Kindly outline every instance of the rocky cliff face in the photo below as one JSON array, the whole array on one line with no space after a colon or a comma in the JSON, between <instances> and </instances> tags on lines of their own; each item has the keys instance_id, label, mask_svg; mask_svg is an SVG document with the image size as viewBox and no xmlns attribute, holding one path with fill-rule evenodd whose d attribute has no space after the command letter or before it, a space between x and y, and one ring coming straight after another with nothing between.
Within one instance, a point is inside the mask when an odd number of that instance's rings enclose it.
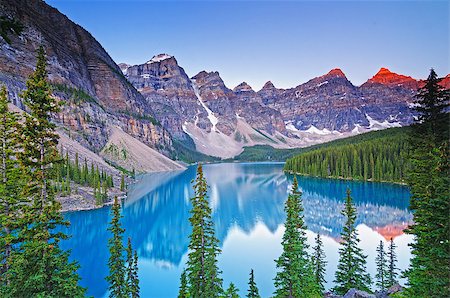
<instances>
[{"instance_id":1,"label":"rocky cliff face","mask_svg":"<svg viewBox=\"0 0 450 298\"><path fill-rule=\"evenodd\" d=\"M117 125L150 146L169 151L172 142L169 135L154 119L154 112L141 94L129 83L113 60L91 34L71 21L57 10L39 0L20 0L14 1L0 0L0 16L16 20L24 27L20 35L11 34L8 42L0 37L0 82L6 85L14 104L24 109L20 93L25 87L26 78L34 70L36 50L41 44L45 47L48 60L48 77L54 89L54 94L65 103L61 113L55 116L55 120L69 131L73 137L92 150L99 152L108 140L111 125Z\"/></svg>"}]
</instances>

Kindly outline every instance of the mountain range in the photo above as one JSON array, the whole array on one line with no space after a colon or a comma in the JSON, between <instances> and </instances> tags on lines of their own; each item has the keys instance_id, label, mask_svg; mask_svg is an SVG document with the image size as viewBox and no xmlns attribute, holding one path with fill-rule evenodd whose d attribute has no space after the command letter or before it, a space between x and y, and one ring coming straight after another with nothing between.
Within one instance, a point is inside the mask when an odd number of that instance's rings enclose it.
<instances>
[{"instance_id":1,"label":"mountain range","mask_svg":"<svg viewBox=\"0 0 450 298\"><path fill-rule=\"evenodd\" d=\"M233 157L241 152L244 146L266 144L278 148L302 147L372 130L412 124L415 114L411 109L416 91L424 82L410 77L394 73L384 68L360 86L354 86L340 69L334 69L324 75L289 89L276 88L269 80L261 90L255 91L245 81L232 89L226 86L218 72L202 72L190 77L173 56L166 54L155 55L148 61L140 65L116 64L99 42L87 31L70 20L56 9L39 0L0 0L0 19L2 31L0 35L0 83L6 85L13 104L18 108L27 111L19 94L25 87L26 79L35 68L35 51L41 44L45 47L48 59L48 72L54 96L64 103L62 111L54 116L59 132L109 162L131 170L147 171L181 169L182 165L165 158L180 159L184 152L197 152L221 158ZM19 32L5 25L7 21L13 21L20 24L23 29ZM446 75L441 84L450 87L450 76ZM159 162L141 162L146 158ZM66 145L68 150L78 147Z\"/></svg>"}]
</instances>

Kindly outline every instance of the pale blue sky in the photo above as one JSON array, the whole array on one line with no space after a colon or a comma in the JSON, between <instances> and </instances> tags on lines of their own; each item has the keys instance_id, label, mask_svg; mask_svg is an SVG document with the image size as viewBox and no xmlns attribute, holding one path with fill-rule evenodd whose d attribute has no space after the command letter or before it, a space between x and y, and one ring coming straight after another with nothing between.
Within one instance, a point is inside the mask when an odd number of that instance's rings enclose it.
<instances>
[{"instance_id":1,"label":"pale blue sky","mask_svg":"<svg viewBox=\"0 0 450 298\"><path fill-rule=\"evenodd\" d=\"M90 32L103 46L117 63L142 64L158 53L167 53L175 56L190 77L202 70L218 71L228 87L232 88L244 80L258 91L266 81L270 80L278 87L284 88L293 87L337 67L342 69L352 83L359 85L375 74L380 67L386 67L395 72L418 78L425 78L432 66L442 76L450 72L449 67L449 1L226 1L128 1L46 0L53 6Z\"/></svg>"}]
</instances>

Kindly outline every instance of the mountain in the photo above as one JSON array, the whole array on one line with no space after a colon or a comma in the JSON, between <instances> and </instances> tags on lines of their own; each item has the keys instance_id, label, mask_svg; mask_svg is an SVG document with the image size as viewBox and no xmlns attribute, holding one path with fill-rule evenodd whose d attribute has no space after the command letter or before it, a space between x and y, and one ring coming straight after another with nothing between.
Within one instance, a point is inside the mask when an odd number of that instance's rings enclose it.
<instances>
[{"instance_id":1,"label":"mountain","mask_svg":"<svg viewBox=\"0 0 450 298\"><path fill-rule=\"evenodd\" d=\"M64 104L61 112L53 117L61 131L65 131L70 138L92 152L101 152L117 126L131 137L138 139L143 147L152 147L165 154L172 152L172 138L169 132L162 127L155 118L155 113L140 92L130 84L121 71L125 66L119 67L91 34L70 20L54 8L39 0L20 0L14 1L0 0L0 16L2 20L12 20L24 28L19 32L9 30L5 38L0 38L0 83L5 84L14 105L24 110L24 106L20 94L24 88L27 77L34 71L36 50L41 45L45 47L48 63L48 77L53 89L53 95ZM152 170L160 170L166 168L155 166ZM77 146L68 149L76 151Z\"/></svg>"},{"instance_id":2,"label":"mountain","mask_svg":"<svg viewBox=\"0 0 450 298\"><path fill-rule=\"evenodd\" d=\"M26 78L34 70L36 49L43 44L48 56L48 70L54 96L64 104L61 112L53 117L61 131L65 131L72 140L96 154L102 152L118 130L138 141L139 146L148 146L159 154L172 157L189 156L206 157L194 151L222 158L234 157L243 151L244 146L267 145L280 149L304 147L373 130L409 125L413 120L415 115L411 108L416 90L424 82L383 68L361 86L355 86L347 78L343 71L337 68L292 88L279 89L270 80L257 92L246 81L231 89L227 87L217 71L202 71L193 76L188 75L174 56L166 53L155 55L143 64L131 65L124 63L116 64L96 39L88 32L55 9L39 0L0 0L0 82L6 85L14 105L24 110L20 93L25 87ZM450 81L448 74L440 84L449 87ZM135 167L149 170L143 164ZM148 152L147 148L143 147L139 152ZM106 160L112 156L102 155ZM154 170L166 168L156 166Z\"/></svg>"}]
</instances>

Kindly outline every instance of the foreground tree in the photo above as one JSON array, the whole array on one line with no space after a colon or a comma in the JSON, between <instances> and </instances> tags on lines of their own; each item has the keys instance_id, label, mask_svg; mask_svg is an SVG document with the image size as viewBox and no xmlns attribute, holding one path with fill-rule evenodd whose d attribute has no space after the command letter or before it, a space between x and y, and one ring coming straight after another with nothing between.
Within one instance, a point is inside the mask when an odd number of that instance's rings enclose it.
<instances>
[{"instance_id":1,"label":"foreground tree","mask_svg":"<svg viewBox=\"0 0 450 298\"><path fill-rule=\"evenodd\" d=\"M106 278L109 284L109 290L110 292L109 297L118 297L116 298L128 297L128 289L126 279L126 275L125 262L123 254L124 250L123 243L123 236L124 230L121 226L120 220L122 217L120 211L121 206L116 196L111 210L112 214L112 218L108 230L112 233L112 237L108 241L108 246L110 254L108 264L109 270L109 274Z\"/></svg>"},{"instance_id":2,"label":"foreground tree","mask_svg":"<svg viewBox=\"0 0 450 298\"><path fill-rule=\"evenodd\" d=\"M68 261L68 252L62 251L59 246L60 241L68 237L57 228L70 224L62 217L60 204L55 200L52 182L55 177L54 165L60 161L57 150L58 136L55 131L55 124L51 122L51 115L59 111L58 105L51 95L51 89L47 80L46 61L44 49L40 47L38 51L36 69L26 82L27 89L21 94L30 113L25 115L25 122L20 130L20 137L22 141L22 149L19 155L19 160L22 166L26 170L24 177L27 182L24 193L28 202L22 214L23 228L17 233L21 240L20 251L14 254L12 263L10 285L8 294L14 297L83 297L85 290L78 285L79 277L76 272L78 265Z\"/></svg>"},{"instance_id":3,"label":"foreground tree","mask_svg":"<svg viewBox=\"0 0 450 298\"><path fill-rule=\"evenodd\" d=\"M324 251L323 250L323 245L320 234L317 234L316 238L315 239L315 243L314 250L312 258L313 268L315 279L315 281L318 285L321 293L322 291L322 294L325 290L324 283L325 285L325 274L326 268L325 268L327 263Z\"/></svg>"},{"instance_id":4,"label":"foreground tree","mask_svg":"<svg viewBox=\"0 0 450 298\"><path fill-rule=\"evenodd\" d=\"M386 255L385 253L383 241L380 240L379 246L377 248L377 255L375 260L376 264L376 276L375 274L376 281L376 285L380 291L384 291L387 287L387 282L386 275L387 277L386 259Z\"/></svg>"},{"instance_id":5,"label":"foreground tree","mask_svg":"<svg viewBox=\"0 0 450 298\"><path fill-rule=\"evenodd\" d=\"M216 297L223 293L222 286L222 281L220 277L220 272L217 266L217 257L220 252L218 245L218 240L215 236L214 228L211 215L212 212L207 199L207 184L203 174L202 164L199 164L197 171L197 176L194 182L194 187L195 195L191 199L192 207L190 221L192 228L192 232L190 236L189 251L186 271L188 276L189 292L191 297L202 298Z\"/></svg>"},{"instance_id":6,"label":"foreground tree","mask_svg":"<svg viewBox=\"0 0 450 298\"><path fill-rule=\"evenodd\" d=\"M347 188L347 193L345 207L340 213L346 217L346 221L341 235L342 241L339 250L339 257L338 268L335 274L335 286L332 291L337 294L343 295L352 288L355 288L363 291L370 292L370 276L366 271L366 257L358 246L359 240L355 225L356 217L356 210L353 204L350 190Z\"/></svg>"},{"instance_id":7,"label":"foreground tree","mask_svg":"<svg viewBox=\"0 0 450 298\"><path fill-rule=\"evenodd\" d=\"M450 180L449 161L449 138L450 118L448 112L450 92L439 85L440 80L432 69L423 87L419 89L416 102L419 115L418 121L412 127L410 140L411 152L410 162L411 166L408 181L411 191L410 208L413 212L413 224L407 229L407 233L414 235L415 241L410 245L412 256L410 266L405 274L408 279L406 293L407 297L450 297L450 281L448 273L450 272L450 227L449 212L450 208L449 191Z\"/></svg>"},{"instance_id":8,"label":"foreground tree","mask_svg":"<svg viewBox=\"0 0 450 298\"><path fill-rule=\"evenodd\" d=\"M127 255L127 271L126 278L127 290L130 298L140 298L140 291L138 273L138 259L137 252L132 249L131 239L129 237L126 251Z\"/></svg>"},{"instance_id":9,"label":"foreground tree","mask_svg":"<svg viewBox=\"0 0 450 298\"><path fill-rule=\"evenodd\" d=\"M249 281L249 287L248 292L246 296L248 298L260 298L259 291L257 287L256 283L254 279L254 273L253 269L251 269Z\"/></svg>"},{"instance_id":10,"label":"foreground tree","mask_svg":"<svg viewBox=\"0 0 450 298\"><path fill-rule=\"evenodd\" d=\"M391 237L389 242L389 246L387 256L388 260L387 277L386 275L387 281L387 286L388 288L398 283L397 279L396 279L398 274L397 271L398 269L396 264L397 262L397 258L395 250L396 246L394 242L392 237Z\"/></svg>"},{"instance_id":11,"label":"foreground tree","mask_svg":"<svg viewBox=\"0 0 450 298\"><path fill-rule=\"evenodd\" d=\"M187 278L186 271L187 270L183 269L180 280L180 286L178 296L178 298L188 298L189 296L189 290Z\"/></svg>"},{"instance_id":12,"label":"foreground tree","mask_svg":"<svg viewBox=\"0 0 450 298\"><path fill-rule=\"evenodd\" d=\"M276 266L278 270L275 279L275 297L320 297L319 287L315 282L309 256L307 252L308 247L306 235L306 227L303 217L303 210L301 198L301 194L298 190L298 183L296 177L294 177L291 194L289 194L285 204L285 211L287 216L285 224L285 230L282 242L283 252L276 262Z\"/></svg>"},{"instance_id":13,"label":"foreground tree","mask_svg":"<svg viewBox=\"0 0 450 298\"><path fill-rule=\"evenodd\" d=\"M239 293L238 295L239 290L235 287L234 283L231 282L227 290L226 289L225 296L223 297L230 298L239 298Z\"/></svg>"},{"instance_id":14,"label":"foreground tree","mask_svg":"<svg viewBox=\"0 0 450 298\"><path fill-rule=\"evenodd\" d=\"M2 293L3 288L10 283L9 270L12 260L11 255L18 251L18 244L21 240L17 237L21 227L20 224L23 204L27 201L22 196L22 191L24 184L22 177L22 170L19 166L17 161L16 156L20 149L17 130L18 126L18 116L8 108L8 101L6 88L3 85L0 91L0 153L1 157L0 174L2 183L0 185L0 290L0 296L7 295Z\"/></svg>"}]
</instances>

